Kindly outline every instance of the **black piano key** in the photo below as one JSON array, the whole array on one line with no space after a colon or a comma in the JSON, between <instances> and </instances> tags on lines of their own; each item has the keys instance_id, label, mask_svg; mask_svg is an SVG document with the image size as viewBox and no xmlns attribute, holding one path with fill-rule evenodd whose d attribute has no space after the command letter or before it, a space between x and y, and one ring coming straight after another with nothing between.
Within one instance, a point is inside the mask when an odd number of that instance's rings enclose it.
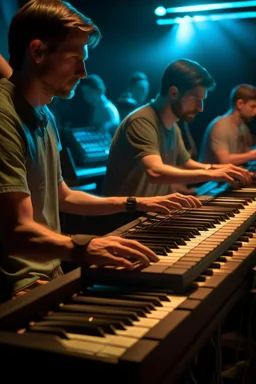
<instances>
[{"instance_id":1,"label":"black piano key","mask_svg":"<svg viewBox=\"0 0 256 384\"><path fill-rule=\"evenodd\" d=\"M169 240L173 240L176 242L180 241L181 242L177 244L182 244L181 240L183 243L190 240L190 238L187 234L175 232L176 233L169 233L169 231L163 231L158 229L156 230L146 231L145 233L143 230L143 234L145 234L150 237L158 238L160 237L161 239L163 235L164 238L166 238Z\"/></svg>"},{"instance_id":2,"label":"black piano key","mask_svg":"<svg viewBox=\"0 0 256 384\"><path fill-rule=\"evenodd\" d=\"M126 300L111 298L90 297L86 296L73 296L71 300L72 302L76 303L89 304L98 305L109 306L113 306L119 308L136 308L145 312L145 313L149 313L156 308L155 307L150 301L147 302L131 300Z\"/></svg>"},{"instance_id":3,"label":"black piano key","mask_svg":"<svg viewBox=\"0 0 256 384\"><path fill-rule=\"evenodd\" d=\"M193 230L185 228L185 227L178 229L174 227L162 226L161 225L159 226L153 227L148 230L147 228L147 232L152 231L153 234L155 230L158 232L165 234L171 234L175 236L180 236L183 238L185 235L185 238L194 238L196 234L195 233ZM135 230L133 233L137 233ZM138 232L139 234L139 231Z\"/></svg>"},{"instance_id":4,"label":"black piano key","mask_svg":"<svg viewBox=\"0 0 256 384\"><path fill-rule=\"evenodd\" d=\"M233 251L231 250L237 251L239 248L239 246L235 244L234 244L230 246L229 249L229 250Z\"/></svg>"},{"instance_id":5,"label":"black piano key","mask_svg":"<svg viewBox=\"0 0 256 384\"><path fill-rule=\"evenodd\" d=\"M137 297L138 296L143 295L141 296L148 295L157 299L161 301L170 301L167 295L166 290L165 292L157 291L149 291L148 287L120 286L114 286L98 285L94 285L96 286L86 288L88 289L88 290L93 292L102 291L106 292L107 291L112 292L116 292L120 293L121 292L125 294L128 293L128 294L135 293Z\"/></svg>"},{"instance_id":6,"label":"black piano key","mask_svg":"<svg viewBox=\"0 0 256 384\"><path fill-rule=\"evenodd\" d=\"M131 326L133 325L133 321L130 317L126 315L122 316L120 315L100 314L92 313L91 315L82 313L80 312L74 312L55 311L51 311L47 313L52 316L58 316L63 314L66 318L75 316L78 318L85 319L83 318L88 319L92 317L99 319L102 319L112 321L116 321L121 323L127 326L127 325Z\"/></svg>"},{"instance_id":7,"label":"black piano key","mask_svg":"<svg viewBox=\"0 0 256 384\"><path fill-rule=\"evenodd\" d=\"M204 221L213 223L214 224L220 224L220 220L218 218L214 218L210 215L204 214L202 213L201 215L192 213L190 213L185 215L185 217L188 219Z\"/></svg>"},{"instance_id":8,"label":"black piano key","mask_svg":"<svg viewBox=\"0 0 256 384\"><path fill-rule=\"evenodd\" d=\"M227 250L222 254L225 256L233 256L233 254L232 250Z\"/></svg>"},{"instance_id":9,"label":"black piano key","mask_svg":"<svg viewBox=\"0 0 256 384\"><path fill-rule=\"evenodd\" d=\"M200 234L200 233L197 228L183 226L179 226L178 224L175 226L170 226L167 224L159 225L158 228L162 229L166 228L169 232L170 230L177 231L180 233L186 233L190 236L193 237Z\"/></svg>"},{"instance_id":10,"label":"black piano key","mask_svg":"<svg viewBox=\"0 0 256 384\"><path fill-rule=\"evenodd\" d=\"M245 231L244 236L245 236L249 238L253 238L253 233L249 231Z\"/></svg>"},{"instance_id":11,"label":"black piano key","mask_svg":"<svg viewBox=\"0 0 256 384\"><path fill-rule=\"evenodd\" d=\"M55 327L56 329L63 330L70 333L77 333L86 335L99 336L104 336L105 332L102 327L99 326L95 324L95 325L91 323L84 324L86 323L77 323L70 321L51 321L47 320L49 321L40 321L35 324L33 324L35 325L47 328L48 327ZM108 333L115 334L115 330L110 327L108 327ZM29 324L29 329L33 327L34 326Z\"/></svg>"},{"instance_id":12,"label":"black piano key","mask_svg":"<svg viewBox=\"0 0 256 384\"><path fill-rule=\"evenodd\" d=\"M169 251L169 254L171 251L172 253L171 248L167 247L162 247L158 246L160 247L154 245L154 244L152 245L151 243L145 242L140 241L141 243L149 248L157 254L157 255L162 256L167 256Z\"/></svg>"},{"instance_id":13,"label":"black piano key","mask_svg":"<svg viewBox=\"0 0 256 384\"><path fill-rule=\"evenodd\" d=\"M201 282L206 280L206 275L205 277L202 273L202 275L199 275L195 280L195 282Z\"/></svg>"},{"instance_id":14,"label":"black piano key","mask_svg":"<svg viewBox=\"0 0 256 384\"><path fill-rule=\"evenodd\" d=\"M204 271L203 270L202 275L210 276L213 275L213 270L209 269L208 269Z\"/></svg>"},{"instance_id":15,"label":"black piano key","mask_svg":"<svg viewBox=\"0 0 256 384\"><path fill-rule=\"evenodd\" d=\"M215 262L213 262L210 266L209 268L216 269L220 269L221 267L221 265L219 263Z\"/></svg>"},{"instance_id":16,"label":"black piano key","mask_svg":"<svg viewBox=\"0 0 256 384\"><path fill-rule=\"evenodd\" d=\"M154 237L154 238L145 237L138 235L136 236L128 236L125 238L136 240L143 244L151 244L151 246L158 247L159 245L163 245L173 249L177 249L178 247L178 243L174 241L169 240L168 238L164 238L160 239Z\"/></svg>"},{"instance_id":17,"label":"black piano key","mask_svg":"<svg viewBox=\"0 0 256 384\"><path fill-rule=\"evenodd\" d=\"M65 330L58 327L54 327L46 326L48 327L38 325L34 325L28 327L27 331L31 332L40 333L52 334L52 335L60 337L62 339L69 339L67 335Z\"/></svg>"},{"instance_id":18,"label":"black piano key","mask_svg":"<svg viewBox=\"0 0 256 384\"><path fill-rule=\"evenodd\" d=\"M226 262L227 260L228 259L224 256L218 256L216 260L218 263L218 261L221 262Z\"/></svg>"},{"instance_id":19,"label":"black piano key","mask_svg":"<svg viewBox=\"0 0 256 384\"><path fill-rule=\"evenodd\" d=\"M137 233L126 236L127 239L137 239L141 241L150 242L154 243L155 244L160 244L179 245L184 245L186 244L182 237L177 237L169 236L168 234L164 236L165 235L160 235L156 233L152 238L152 235L154 234L150 233L148 235L147 231L146 233Z\"/></svg>"},{"instance_id":20,"label":"black piano key","mask_svg":"<svg viewBox=\"0 0 256 384\"><path fill-rule=\"evenodd\" d=\"M101 327L102 327L105 332L112 328L114 330L118 329L121 330L125 330L126 328L124 324L120 321L113 320L104 318L100 318L91 316L85 317L83 318L74 314L72 316L69 314L67 315L61 312L58 314L49 314L42 317L42 320L57 321L65 321L74 322L74 324L79 323L88 323L96 325L96 324Z\"/></svg>"},{"instance_id":21,"label":"black piano key","mask_svg":"<svg viewBox=\"0 0 256 384\"><path fill-rule=\"evenodd\" d=\"M238 240L238 241L243 242L249 242L250 237L245 235L241 236L240 236Z\"/></svg>"},{"instance_id":22,"label":"black piano key","mask_svg":"<svg viewBox=\"0 0 256 384\"><path fill-rule=\"evenodd\" d=\"M132 311L110 307L97 306L93 306L78 304L60 304L58 308L60 311L64 311L88 313L92 315L99 314L106 316L104 315L117 315L126 316L131 319L135 321L136 320L138 320L139 316L145 317L145 314L141 311L135 310L137 311Z\"/></svg>"},{"instance_id":23,"label":"black piano key","mask_svg":"<svg viewBox=\"0 0 256 384\"><path fill-rule=\"evenodd\" d=\"M92 295L92 297L99 297L104 298L106 297L115 299L119 299L126 300L124 299L135 301L146 302L146 303L150 302L151 303L155 306L162 306L161 301L155 296L151 295L136 294L131 292L123 293L117 292L112 290L107 292L104 290L98 290L96 291L92 290L88 290L81 293L79 295L87 296L88 295Z\"/></svg>"}]
</instances>

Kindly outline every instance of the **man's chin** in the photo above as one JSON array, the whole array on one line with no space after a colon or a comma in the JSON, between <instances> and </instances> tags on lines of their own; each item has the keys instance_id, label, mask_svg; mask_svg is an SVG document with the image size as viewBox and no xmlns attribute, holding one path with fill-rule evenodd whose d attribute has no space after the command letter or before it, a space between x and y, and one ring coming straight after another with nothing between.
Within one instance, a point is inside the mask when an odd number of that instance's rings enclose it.
<instances>
[{"instance_id":1,"label":"man's chin","mask_svg":"<svg viewBox=\"0 0 256 384\"><path fill-rule=\"evenodd\" d=\"M190 115L185 115L180 119L187 122L191 122L195 119L196 115L197 114L188 114Z\"/></svg>"},{"instance_id":2,"label":"man's chin","mask_svg":"<svg viewBox=\"0 0 256 384\"><path fill-rule=\"evenodd\" d=\"M71 99L73 98L75 94L75 90L73 88L70 92L70 90L66 91L68 92L62 91L55 95L57 96L57 97L65 99Z\"/></svg>"}]
</instances>

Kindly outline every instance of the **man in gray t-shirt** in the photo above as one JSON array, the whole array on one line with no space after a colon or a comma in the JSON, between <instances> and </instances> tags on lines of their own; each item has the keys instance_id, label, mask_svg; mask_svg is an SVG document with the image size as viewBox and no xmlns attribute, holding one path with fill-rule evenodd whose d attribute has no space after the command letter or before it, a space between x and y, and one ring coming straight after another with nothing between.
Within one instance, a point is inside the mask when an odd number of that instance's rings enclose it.
<instances>
[{"instance_id":1,"label":"man in gray t-shirt","mask_svg":"<svg viewBox=\"0 0 256 384\"><path fill-rule=\"evenodd\" d=\"M200 152L199 161L213 163L232 163L238 165L240 165L256 159L256 151L250 147L252 147L252 137L249 129L247 123L256 116L256 87L246 84L236 86L231 92L230 97L230 110L225 114L214 119L208 126L205 132L202 143Z\"/></svg>"},{"instance_id":2,"label":"man in gray t-shirt","mask_svg":"<svg viewBox=\"0 0 256 384\"><path fill-rule=\"evenodd\" d=\"M146 196L158 196L171 192L174 185L209 181L214 180L233 182L235 177L239 179L244 177L243 170L232 165L203 164L193 160L185 148L180 129L176 123L180 120L191 121L195 118L196 114L203 111L203 103L209 90L213 89L215 85L214 78L199 64L190 60L179 60L170 64L165 71L162 78L160 91L156 99L132 112L124 119L114 135L110 150L105 181L104 192L106 196L116 195L121 196L127 195Z\"/></svg>"}]
</instances>

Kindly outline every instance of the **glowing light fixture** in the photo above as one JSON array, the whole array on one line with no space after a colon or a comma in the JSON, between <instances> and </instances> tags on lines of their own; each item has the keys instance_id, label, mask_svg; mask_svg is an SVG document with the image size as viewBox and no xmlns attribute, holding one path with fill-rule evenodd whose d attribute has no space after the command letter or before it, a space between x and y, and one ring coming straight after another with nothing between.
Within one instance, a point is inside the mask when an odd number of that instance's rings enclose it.
<instances>
[{"instance_id":1,"label":"glowing light fixture","mask_svg":"<svg viewBox=\"0 0 256 384\"><path fill-rule=\"evenodd\" d=\"M157 16L165 16L167 12L166 13L166 9L162 6L160 6L156 8L155 13Z\"/></svg>"},{"instance_id":2,"label":"glowing light fixture","mask_svg":"<svg viewBox=\"0 0 256 384\"><path fill-rule=\"evenodd\" d=\"M213 21L228 19L237 19L256 18L256 10L249 11L249 8L256 7L256 0L253 1L242 1L234 2L218 3L199 5L184 6L178 7L165 8L161 6L155 9L155 14L160 18L155 22L159 25L164 25L181 23L188 22ZM172 14L172 17L168 18L168 14ZM185 13L186 14L183 18L181 15ZM200 15L195 15L195 13L200 13ZM212 11L216 11L216 13L211 13ZM219 11L223 10L223 13L219 12Z\"/></svg>"},{"instance_id":3,"label":"glowing light fixture","mask_svg":"<svg viewBox=\"0 0 256 384\"><path fill-rule=\"evenodd\" d=\"M189 16L187 15L183 17L178 17L167 19L159 19L155 22L159 25L168 25L185 23L192 22L197 22L214 21L232 19L239 19L256 18L256 12L240 12L238 13L229 13L219 14L201 15Z\"/></svg>"},{"instance_id":4,"label":"glowing light fixture","mask_svg":"<svg viewBox=\"0 0 256 384\"><path fill-rule=\"evenodd\" d=\"M167 12L168 13L182 13L197 12L212 11L217 10L238 9L242 8L255 7L256 5L256 0L252 0L248 1L231 2L221 3L208 4L200 5L196 5L177 7L166 8L162 6L157 7L155 11L156 16L165 16Z\"/></svg>"}]
</instances>

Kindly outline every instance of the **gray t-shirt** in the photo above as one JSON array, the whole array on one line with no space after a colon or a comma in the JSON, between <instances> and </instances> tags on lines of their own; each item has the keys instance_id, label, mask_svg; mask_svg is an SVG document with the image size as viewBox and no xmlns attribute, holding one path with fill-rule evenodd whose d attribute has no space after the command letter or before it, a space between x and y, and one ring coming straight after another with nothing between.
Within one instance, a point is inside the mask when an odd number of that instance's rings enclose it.
<instances>
[{"instance_id":1,"label":"gray t-shirt","mask_svg":"<svg viewBox=\"0 0 256 384\"><path fill-rule=\"evenodd\" d=\"M212 121L208 126L206 130L202 141L200 154L199 159L200 162L213 164L219 162L216 156L216 151L221 150L227 150L231 154L237 154L246 152L250 146L250 132L248 127L242 123L238 128L234 123L230 114L228 113L222 116L219 116Z\"/></svg>"},{"instance_id":2,"label":"gray t-shirt","mask_svg":"<svg viewBox=\"0 0 256 384\"><path fill-rule=\"evenodd\" d=\"M60 167L59 152L61 145L53 116L47 107L43 107L43 115L35 110L18 92L12 83L5 79L0 79L0 193L23 192L30 195L32 201L34 220L56 232L60 232L58 193L58 186L63 180ZM36 257L26 260L21 257L8 254L2 234L0 234L1 255L0 260L0 275L1 283L10 290L12 294L29 286L38 279L50 280L57 271L61 271L59 259L38 263Z\"/></svg>"},{"instance_id":3,"label":"gray t-shirt","mask_svg":"<svg viewBox=\"0 0 256 384\"><path fill-rule=\"evenodd\" d=\"M173 192L170 184L153 184L150 182L145 169L141 160L145 156L154 154L160 155L164 164L176 166L181 166L190 159L190 155L185 148L180 130L177 124L175 124L167 130L162 123L151 103L138 109L130 114L122 123L116 132L111 145L104 186L104 194L107 196L154 196L163 195Z\"/></svg>"}]
</instances>

